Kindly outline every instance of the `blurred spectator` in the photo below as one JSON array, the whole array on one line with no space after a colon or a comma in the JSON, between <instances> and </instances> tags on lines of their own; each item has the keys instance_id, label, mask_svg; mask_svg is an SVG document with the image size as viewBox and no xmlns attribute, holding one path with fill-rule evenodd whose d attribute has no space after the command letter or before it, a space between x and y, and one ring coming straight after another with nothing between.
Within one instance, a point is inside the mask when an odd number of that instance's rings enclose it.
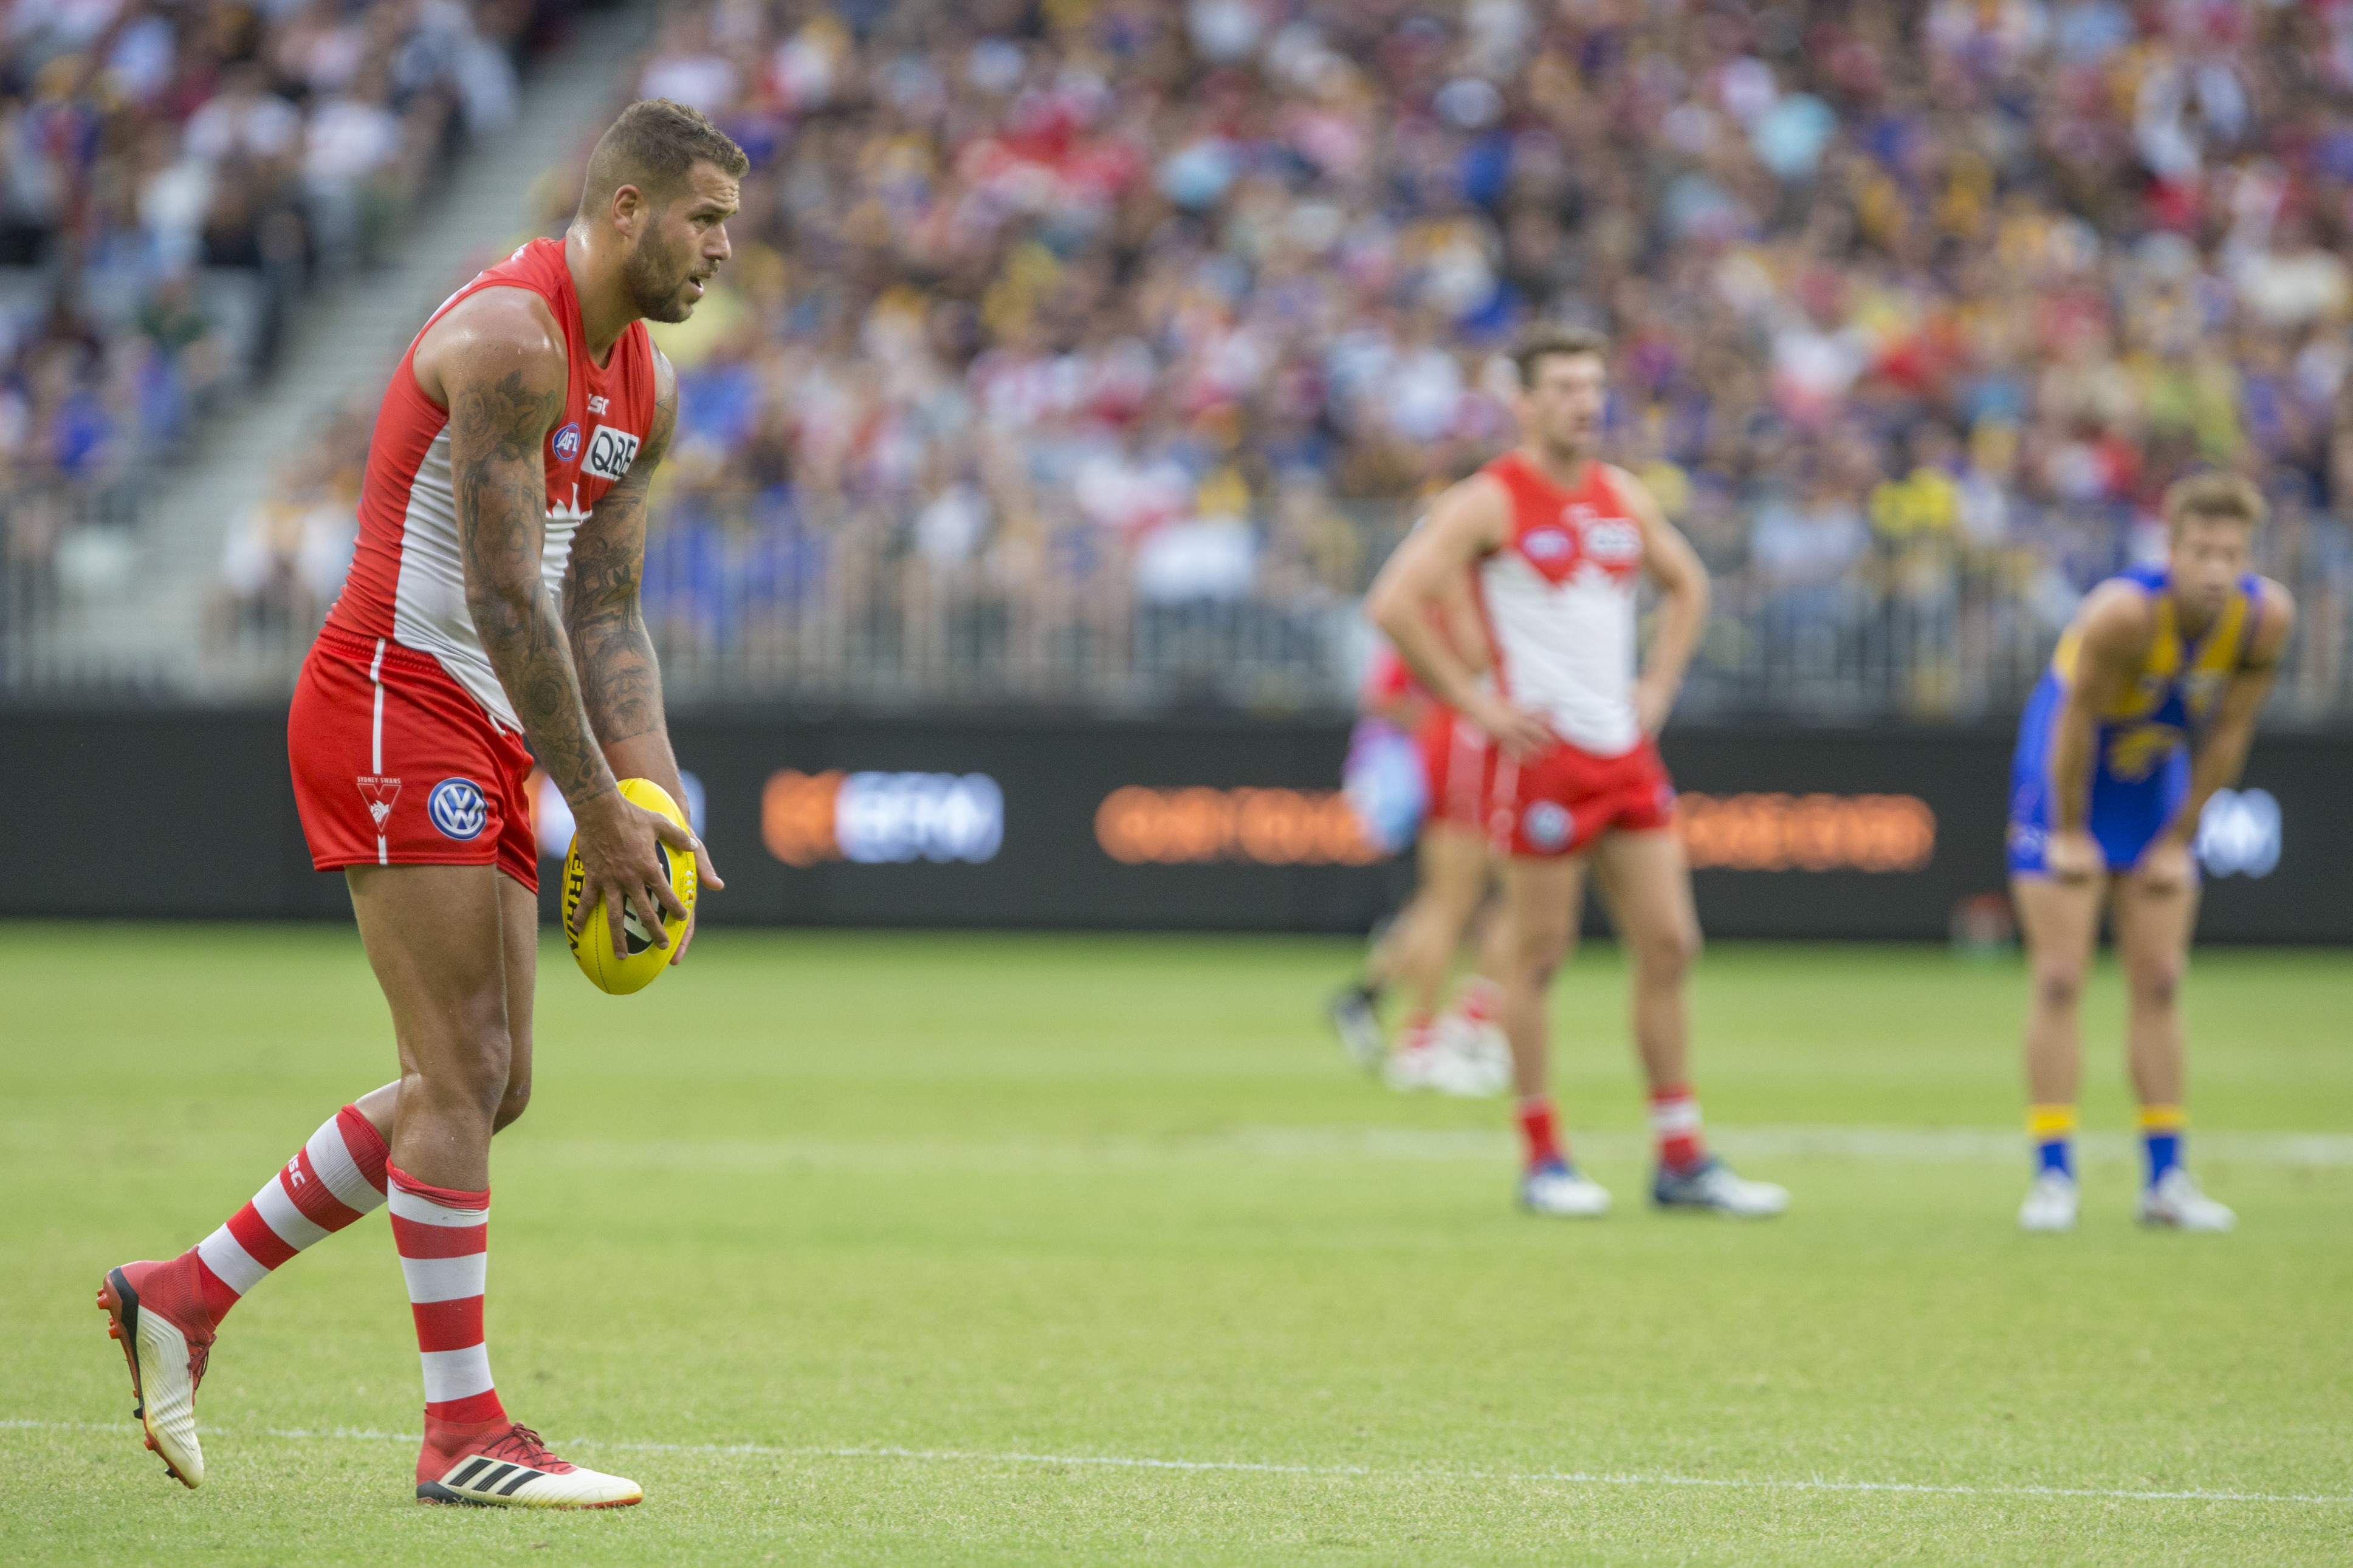
<instances>
[{"instance_id":1,"label":"blurred spectator","mask_svg":"<svg viewBox=\"0 0 2353 1568\"><path fill-rule=\"evenodd\" d=\"M365 462L368 419L353 409L329 422L314 442L281 466L266 498L227 532L219 576L207 612L207 636L216 648L252 637L291 647L308 644L343 584L357 537L357 508Z\"/></svg>"},{"instance_id":2,"label":"blurred spectator","mask_svg":"<svg viewBox=\"0 0 2353 1568\"><path fill-rule=\"evenodd\" d=\"M20 0L0 13L0 472L41 500L11 509L11 560L48 559L89 525L135 522L138 494L225 389L274 354L287 300L311 272L364 261L459 135L489 135L512 121L515 61L534 23L561 16L572 0L302 0L206 8L166 0ZM258 281L243 290L206 277L204 268L252 268ZM226 292L250 300L225 316L216 306ZM121 537L81 553L111 560Z\"/></svg>"}]
</instances>

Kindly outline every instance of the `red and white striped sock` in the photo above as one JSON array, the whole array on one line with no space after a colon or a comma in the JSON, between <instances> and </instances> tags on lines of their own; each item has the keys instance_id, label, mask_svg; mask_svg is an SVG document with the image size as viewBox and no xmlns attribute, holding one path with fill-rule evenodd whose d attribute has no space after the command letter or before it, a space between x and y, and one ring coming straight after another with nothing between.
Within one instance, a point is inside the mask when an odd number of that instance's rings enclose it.
<instances>
[{"instance_id":1,"label":"red and white striped sock","mask_svg":"<svg viewBox=\"0 0 2353 1568\"><path fill-rule=\"evenodd\" d=\"M1456 1005L1461 1016L1472 1025L1483 1025L1498 1021L1501 1016L1504 992L1501 984L1483 976L1474 974L1464 980L1456 992Z\"/></svg>"},{"instance_id":2,"label":"red and white striped sock","mask_svg":"<svg viewBox=\"0 0 2353 1568\"><path fill-rule=\"evenodd\" d=\"M318 1129L299 1152L234 1215L195 1247L198 1279L207 1310L216 1325L246 1292L296 1255L384 1205L388 1151L383 1138L354 1106L346 1106Z\"/></svg>"},{"instance_id":3,"label":"red and white striped sock","mask_svg":"<svg viewBox=\"0 0 2353 1568\"><path fill-rule=\"evenodd\" d=\"M1554 1163L1566 1163L1566 1153L1558 1137L1554 1103L1549 1095L1524 1097L1517 1103L1517 1119L1523 1134L1525 1169L1533 1172Z\"/></svg>"},{"instance_id":4,"label":"red and white striped sock","mask_svg":"<svg viewBox=\"0 0 2353 1568\"><path fill-rule=\"evenodd\" d=\"M393 1166L389 1168L391 1222L412 1307L423 1364L428 1442L436 1423L466 1426L504 1423L506 1418L492 1383L483 1331L483 1297L486 1280L489 1192L466 1192L430 1186Z\"/></svg>"},{"instance_id":5,"label":"red and white striped sock","mask_svg":"<svg viewBox=\"0 0 2353 1568\"><path fill-rule=\"evenodd\" d=\"M1677 1083L1653 1092L1650 1104L1650 1121L1656 1140L1659 1163L1667 1171L1686 1171L1704 1161L1707 1156L1703 1136L1701 1108L1688 1083Z\"/></svg>"}]
</instances>

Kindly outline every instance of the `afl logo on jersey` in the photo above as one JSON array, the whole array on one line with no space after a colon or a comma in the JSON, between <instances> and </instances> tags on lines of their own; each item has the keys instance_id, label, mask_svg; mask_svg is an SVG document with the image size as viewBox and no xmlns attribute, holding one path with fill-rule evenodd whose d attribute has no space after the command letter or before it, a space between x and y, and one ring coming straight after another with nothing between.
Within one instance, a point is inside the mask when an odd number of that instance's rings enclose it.
<instances>
[{"instance_id":1,"label":"afl logo on jersey","mask_svg":"<svg viewBox=\"0 0 2353 1568\"><path fill-rule=\"evenodd\" d=\"M459 776L440 781L430 793L427 803L428 815L436 828L453 840L470 841L480 836L487 825L487 805L481 791L472 781Z\"/></svg>"},{"instance_id":2,"label":"afl logo on jersey","mask_svg":"<svg viewBox=\"0 0 2353 1568\"><path fill-rule=\"evenodd\" d=\"M1564 559L1574 552L1575 542L1567 533L1556 528L1542 528L1529 531L1522 541L1522 548L1531 559L1539 563L1550 563Z\"/></svg>"},{"instance_id":3,"label":"afl logo on jersey","mask_svg":"<svg viewBox=\"0 0 2353 1568\"><path fill-rule=\"evenodd\" d=\"M559 461L569 463L576 459L581 451L582 438L580 425L572 422L555 432L552 439L552 450Z\"/></svg>"}]
</instances>

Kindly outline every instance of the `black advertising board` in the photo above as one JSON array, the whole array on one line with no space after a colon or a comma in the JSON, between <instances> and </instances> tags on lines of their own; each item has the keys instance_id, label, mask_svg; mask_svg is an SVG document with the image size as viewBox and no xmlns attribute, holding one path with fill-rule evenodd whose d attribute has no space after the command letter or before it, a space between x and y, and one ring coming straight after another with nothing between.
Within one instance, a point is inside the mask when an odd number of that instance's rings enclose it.
<instances>
[{"instance_id":1,"label":"black advertising board","mask_svg":"<svg viewBox=\"0 0 2353 1568\"><path fill-rule=\"evenodd\" d=\"M1224 717L1112 720L997 716L810 718L747 711L682 716L672 724L679 754L702 788L704 829L730 886L704 907L713 923L1359 932L1391 903L1402 878L1365 847L1335 791L1345 726ZM1681 790L1703 924L1718 937L1943 939L1960 900L2000 890L2010 732L1988 728L1672 729L1663 747ZM347 915L340 879L310 870L287 782L282 710L23 710L0 713L0 746L37 784L11 834L18 876L0 884L0 912L19 916L292 918ZM2264 734L2240 788L2210 820L2202 938L2225 942L2353 942L2353 837L2340 826L2353 735Z\"/></svg>"}]
</instances>

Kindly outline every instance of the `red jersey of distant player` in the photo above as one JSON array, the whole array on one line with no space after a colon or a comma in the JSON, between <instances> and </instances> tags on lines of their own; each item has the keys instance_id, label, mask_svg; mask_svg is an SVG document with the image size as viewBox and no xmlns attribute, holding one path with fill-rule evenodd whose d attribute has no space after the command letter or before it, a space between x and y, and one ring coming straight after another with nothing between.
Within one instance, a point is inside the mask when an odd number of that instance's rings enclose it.
<instances>
[{"instance_id":1,"label":"red jersey of distant player","mask_svg":"<svg viewBox=\"0 0 2353 1568\"><path fill-rule=\"evenodd\" d=\"M1479 563L1473 579L1491 644L1498 694L1515 708L1537 713L1553 728L1560 742L1534 759L1500 758L1489 793L1488 829L1499 847L1516 856L1549 857L1582 852L1606 831L1655 831L1672 826L1674 791L1653 742L1641 731L1634 709L1636 593L1644 562L1642 532L1605 464L1588 461L1577 484L1564 488L1516 450L1482 470L1504 487L1513 507L1511 538Z\"/></svg>"},{"instance_id":2,"label":"red jersey of distant player","mask_svg":"<svg viewBox=\"0 0 2353 1568\"><path fill-rule=\"evenodd\" d=\"M468 606L447 411L427 395L415 378L415 341L392 376L374 429L360 509L360 537L347 582L304 666L290 717L290 752L301 816L317 869L362 864L494 864L535 891L539 864L524 784L532 763L516 715L484 651ZM591 360L562 239L529 243L445 300L417 339L461 301L488 288L524 289L542 296L563 332L569 374L563 416L543 440L547 510L541 568L546 591L559 595L576 531L608 489L629 471L652 425L657 396L654 351L642 321L628 326L601 366Z\"/></svg>"},{"instance_id":3,"label":"red jersey of distant player","mask_svg":"<svg viewBox=\"0 0 2353 1568\"><path fill-rule=\"evenodd\" d=\"M1429 820L1476 832L1483 831L1496 750L1485 732L1459 715L1419 683L1392 647L1383 644L1375 656L1360 689L1360 705L1367 709L1405 700L1414 702L1424 713L1414 737L1423 759L1427 783Z\"/></svg>"}]
</instances>

